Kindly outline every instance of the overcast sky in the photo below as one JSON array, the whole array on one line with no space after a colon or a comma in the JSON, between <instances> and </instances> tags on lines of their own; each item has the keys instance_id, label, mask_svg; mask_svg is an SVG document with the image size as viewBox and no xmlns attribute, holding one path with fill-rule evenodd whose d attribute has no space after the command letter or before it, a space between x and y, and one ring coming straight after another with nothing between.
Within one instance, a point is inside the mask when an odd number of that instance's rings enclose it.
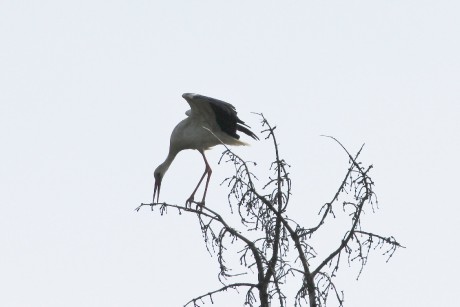
<instances>
[{"instance_id":1,"label":"overcast sky","mask_svg":"<svg viewBox=\"0 0 460 307\"><path fill-rule=\"evenodd\" d=\"M237 107L239 116L259 134L259 118L250 112L262 112L276 126L281 153L291 166L293 184L292 217L301 222L316 221L318 208L331 198L347 169L347 158L337 145L319 135L334 135L353 153L365 142L362 162L374 165L373 174L380 207L375 214L366 213L366 230L394 236L408 249L398 251L388 264L376 251L358 282L355 269L342 266L339 288L345 291L346 306L453 306L458 300L459 185L460 111L460 5L458 1L149 1L26 1L0 0L0 306L95 306L181 306L192 297L219 287L217 261L207 253L195 216L171 213L163 217L149 210L133 211L138 204L151 201L154 168L166 158L171 131L189 107L180 94L191 91L228 101ZM164 179L160 200L183 205L205 168L198 152L188 151L180 153ZM227 187L218 185L231 171L231 167L217 164L222 148L218 147L207 153L213 169L207 206L227 213ZM247 160L268 161L271 153L266 141L234 149ZM242 299L231 292L215 298L215 306L242 306ZM261 177L269 175L264 168L257 169Z\"/></svg>"}]
</instances>

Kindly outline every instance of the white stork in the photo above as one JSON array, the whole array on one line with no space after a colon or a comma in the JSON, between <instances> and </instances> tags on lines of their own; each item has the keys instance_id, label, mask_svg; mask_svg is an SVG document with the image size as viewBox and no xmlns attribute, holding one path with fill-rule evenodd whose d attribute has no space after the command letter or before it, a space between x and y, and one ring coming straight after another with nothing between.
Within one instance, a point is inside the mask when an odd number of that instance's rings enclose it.
<instances>
[{"instance_id":1,"label":"white stork","mask_svg":"<svg viewBox=\"0 0 460 307\"><path fill-rule=\"evenodd\" d=\"M258 138L243 121L238 118L237 113L234 106L226 102L198 94L186 93L181 96L189 103L191 109L185 113L188 117L178 123L172 132L170 139L170 146L168 155L165 161L157 167L154 173L155 183L153 197L153 203L158 202L162 179L176 156L181 151L187 149L194 149L200 151L205 163L205 170L193 192L186 202L186 206L194 202L194 195L207 174L206 185L201 203L196 203L203 206L205 205L205 199L210 178L212 171L205 157L204 151L214 146L222 143L230 145L246 145L248 144L239 140L240 136L235 132L240 131L258 141Z\"/></svg>"}]
</instances>

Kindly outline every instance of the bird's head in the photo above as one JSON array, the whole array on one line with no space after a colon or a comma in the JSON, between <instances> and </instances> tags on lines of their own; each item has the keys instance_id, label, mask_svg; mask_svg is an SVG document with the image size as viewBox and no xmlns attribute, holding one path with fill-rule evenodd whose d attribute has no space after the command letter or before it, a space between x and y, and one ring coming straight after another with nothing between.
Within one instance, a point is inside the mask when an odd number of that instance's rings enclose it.
<instances>
[{"instance_id":1,"label":"bird's head","mask_svg":"<svg viewBox=\"0 0 460 307\"><path fill-rule=\"evenodd\" d=\"M153 203L155 203L155 196L156 198L156 202L158 202L160 193L161 184L164 173L160 167L159 167L155 170L154 175L155 181L153 199Z\"/></svg>"}]
</instances>

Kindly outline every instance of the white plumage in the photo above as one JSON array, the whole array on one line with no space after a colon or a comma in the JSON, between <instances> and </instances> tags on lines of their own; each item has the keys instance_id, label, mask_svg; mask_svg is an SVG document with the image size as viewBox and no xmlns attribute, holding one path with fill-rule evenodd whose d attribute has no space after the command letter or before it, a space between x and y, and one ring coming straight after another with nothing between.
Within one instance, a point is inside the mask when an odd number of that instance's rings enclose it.
<instances>
[{"instance_id":1,"label":"white plumage","mask_svg":"<svg viewBox=\"0 0 460 307\"><path fill-rule=\"evenodd\" d=\"M200 151L205 163L205 170L200 180L191 195L186 201L186 205L190 205L193 202L204 206L208 185L212 171L205 157L204 151L214 146L222 143L230 145L245 145L247 144L239 140L238 130L250 136L258 141L258 137L248 129L249 127L242 121L238 117L234 106L223 101L197 94L186 93L181 96L189 103L191 109L186 112L187 118L178 123L172 132L170 140L170 146L168 155L165 161L157 167L154 173L155 183L153 198L153 202L158 202L162 179L176 156L181 151L187 149L194 149ZM206 184L202 200L200 203L194 201L195 194L207 174Z\"/></svg>"}]
</instances>

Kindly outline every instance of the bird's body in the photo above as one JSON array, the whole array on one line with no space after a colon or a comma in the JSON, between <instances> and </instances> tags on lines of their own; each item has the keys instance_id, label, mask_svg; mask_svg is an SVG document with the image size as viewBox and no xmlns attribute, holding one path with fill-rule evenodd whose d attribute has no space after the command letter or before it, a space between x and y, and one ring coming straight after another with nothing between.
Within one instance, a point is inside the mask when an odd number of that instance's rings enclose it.
<instances>
[{"instance_id":1,"label":"bird's body","mask_svg":"<svg viewBox=\"0 0 460 307\"><path fill-rule=\"evenodd\" d=\"M176 125L176 126L172 132L170 142L170 148L179 151L187 149L206 150L221 143L219 139L225 144L232 145L243 145L244 143L227 135L227 134L223 132L211 122L205 118L187 117Z\"/></svg>"},{"instance_id":2,"label":"bird's body","mask_svg":"<svg viewBox=\"0 0 460 307\"><path fill-rule=\"evenodd\" d=\"M204 194L201 204L204 204L209 179L212 172L203 151L220 144L235 145L245 145L247 144L239 140L239 135L235 132L240 131L248 135L257 140L257 136L249 130L247 125L237 117L236 110L231 104L212 98L201 95L187 93L182 95L192 108L186 112L187 118L178 123L172 132L170 140L170 146L168 155L165 161L157 167L154 174L155 176L154 203L156 193L158 189L157 203L158 202L161 180L176 156L180 151L188 149L194 149L199 151L202 155L206 165L206 169L194 191L187 201L187 205L193 202L194 195L207 173L208 176Z\"/></svg>"}]
</instances>

